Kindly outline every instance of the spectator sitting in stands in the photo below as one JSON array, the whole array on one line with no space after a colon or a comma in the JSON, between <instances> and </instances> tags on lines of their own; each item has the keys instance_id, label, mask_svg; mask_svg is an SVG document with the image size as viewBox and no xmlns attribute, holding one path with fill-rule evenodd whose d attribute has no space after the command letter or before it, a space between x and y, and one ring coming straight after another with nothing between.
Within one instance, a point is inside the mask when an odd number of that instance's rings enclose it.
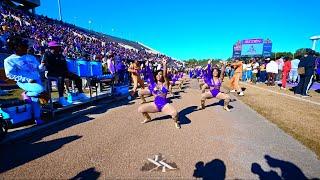
<instances>
[{"instance_id":1,"label":"spectator sitting in stands","mask_svg":"<svg viewBox=\"0 0 320 180\"><path fill-rule=\"evenodd\" d=\"M28 45L28 41L24 40L19 36L12 36L8 41L8 46L10 50L15 53L8 57L4 61L4 66L6 75L8 78L16 81L18 86L25 91L26 91L24 95L30 97L31 101L33 116L37 125L42 124L43 122L40 117L41 108L38 99L39 95L45 90L42 85L39 71L44 69L44 65L39 63L34 56L27 54Z\"/></svg>"},{"instance_id":2,"label":"spectator sitting in stands","mask_svg":"<svg viewBox=\"0 0 320 180\"><path fill-rule=\"evenodd\" d=\"M78 97L81 99L88 99L88 97L83 93L82 86L82 81L80 77L68 71L67 64L66 60L62 53L61 45L59 44L55 41L52 41L48 43L48 44L50 51L49 51L44 54L43 61L45 63L47 71L48 71L47 76L48 77L53 77L58 79L59 105L60 103L63 107L64 106L70 105L69 104L64 97L64 81L66 77L70 80L74 80L79 93Z\"/></svg>"}]
</instances>

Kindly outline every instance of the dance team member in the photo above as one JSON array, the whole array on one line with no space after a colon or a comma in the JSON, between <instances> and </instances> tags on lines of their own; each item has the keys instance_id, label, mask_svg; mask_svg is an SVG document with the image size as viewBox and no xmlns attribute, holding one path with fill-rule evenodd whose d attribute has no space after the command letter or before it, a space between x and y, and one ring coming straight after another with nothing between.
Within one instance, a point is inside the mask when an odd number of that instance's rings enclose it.
<instances>
[{"instance_id":1,"label":"dance team member","mask_svg":"<svg viewBox=\"0 0 320 180\"><path fill-rule=\"evenodd\" d=\"M142 105L138 108L138 112L143 114L143 115L145 119L142 123L146 123L151 121L151 116L150 118L149 113L153 113L162 112L167 115L171 116L175 123L176 128L181 128L180 123L178 119L178 113L176 109L170 104L169 104L167 99L166 97L168 92L169 86L169 82L167 76L167 59L163 59L163 71L158 71L156 74L155 78L155 82L152 87L151 85L149 90L152 90L152 94L153 94L155 98L154 102L147 103Z\"/></svg>"},{"instance_id":2,"label":"dance team member","mask_svg":"<svg viewBox=\"0 0 320 180\"><path fill-rule=\"evenodd\" d=\"M212 63L211 59L208 63L208 64L204 71L203 84L204 85L201 85L200 89L202 93L205 93L205 90L208 89L209 89L209 88L208 84L210 83L210 79L212 79L211 66L211 61Z\"/></svg>"},{"instance_id":3,"label":"dance team member","mask_svg":"<svg viewBox=\"0 0 320 180\"><path fill-rule=\"evenodd\" d=\"M182 81L180 74L175 70L173 70L173 72L169 77L169 79L172 79L168 82L170 82L169 90L172 95L172 90L173 86L177 85L180 91L182 90L182 84L181 79Z\"/></svg>"},{"instance_id":4,"label":"dance team member","mask_svg":"<svg viewBox=\"0 0 320 180\"><path fill-rule=\"evenodd\" d=\"M201 74L198 80L199 84L200 91L202 88L206 83L205 84L206 71L203 69L201 69Z\"/></svg>"},{"instance_id":5,"label":"dance team member","mask_svg":"<svg viewBox=\"0 0 320 180\"><path fill-rule=\"evenodd\" d=\"M237 58L233 64L232 62L232 65L234 68L235 69L233 77L231 79L231 89L233 89L229 92L238 92L239 94L239 96L244 96L244 94L242 90L239 85L239 81L241 76L242 76L243 66L243 62L238 59Z\"/></svg>"},{"instance_id":6,"label":"dance team member","mask_svg":"<svg viewBox=\"0 0 320 180\"><path fill-rule=\"evenodd\" d=\"M155 83L153 75L153 72L150 67L150 62L148 62L146 63L145 72L145 77L146 75L145 79L147 80L148 88L140 89L138 93L139 96L141 100L141 104L142 104L146 103L145 96L152 95L152 91Z\"/></svg>"},{"instance_id":7,"label":"dance team member","mask_svg":"<svg viewBox=\"0 0 320 180\"><path fill-rule=\"evenodd\" d=\"M208 84L206 84L210 87L210 91L208 92L202 93L201 98L201 104L198 108L198 110L201 110L205 108L205 103L206 99L216 98L222 100L224 100L224 110L230 112L230 110L228 107L228 105L230 101L230 96L222 92L220 92L220 90L222 83L224 75L223 76L225 67L223 66L222 65L222 70L220 73L217 67L214 67L212 71L211 72L210 62L209 60L208 65L208 70L209 74L212 74L212 77L208 76Z\"/></svg>"},{"instance_id":8,"label":"dance team member","mask_svg":"<svg viewBox=\"0 0 320 180\"><path fill-rule=\"evenodd\" d=\"M132 63L128 69L128 73L129 72L131 73L131 77L134 84L134 85L129 97L127 98L130 100L131 100L133 96L134 98L136 91L137 93L138 83L143 90L145 88L144 83L145 82L141 79L140 74L140 70L141 70L139 62L136 60L135 59L134 63Z\"/></svg>"}]
</instances>

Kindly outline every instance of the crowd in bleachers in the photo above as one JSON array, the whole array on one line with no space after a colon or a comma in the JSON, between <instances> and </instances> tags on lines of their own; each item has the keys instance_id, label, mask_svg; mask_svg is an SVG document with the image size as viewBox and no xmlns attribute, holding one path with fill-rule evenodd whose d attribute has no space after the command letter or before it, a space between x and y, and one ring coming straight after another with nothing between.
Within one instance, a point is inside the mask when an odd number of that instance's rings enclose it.
<instances>
[{"instance_id":1,"label":"crowd in bleachers","mask_svg":"<svg viewBox=\"0 0 320 180\"><path fill-rule=\"evenodd\" d=\"M22 95L26 102L31 102L33 114L37 124L41 124L39 99L44 97L46 89L44 86L50 84L51 80L56 82L59 95L58 103L63 106L67 106L70 104L65 97L65 88L71 85L66 83L65 79L72 80L75 84L78 91L77 98L84 99L88 98L83 89L83 80L81 80L81 75L70 71L67 59L74 59L78 61L96 61L102 64L102 70L103 74L111 74L118 83L125 83L125 75L130 64L134 61L150 62L151 66L156 69L160 66L162 58L168 58L172 67L181 67L181 63L171 59L162 54L153 53L151 50L135 42L115 38L99 33L91 31L69 24L25 11L2 5L0 8L0 53L5 54L8 56L3 63L6 78L14 81L19 87L25 91ZM68 98L70 93L67 88ZM4 79L0 79L2 85ZM130 79L127 76L126 80Z\"/></svg>"},{"instance_id":2,"label":"crowd in bleachers","mask_svg":"<svg viewBox=\"0 0 320 180\"><path fill-rule=\"evenodd\" d=\"M30 42L31 48L29 49L30 53L41 56L47 48L50 41L56 41L61 43L63 51L63 55L68 58L76 59L85 57L88 60L102 60L107 57L107 55L113 54L117 59L126 60L143 60L147 59L160 62L160 59L165 55L161 55L147 52L149 50L142 47L139 49L109 40L105 37L96 33L82 29L70 24L65 23L42 16L4 6L2 6L0 10L0 26L1 24L0 33L0 51L4 52L8 52L7 44L7 40L13 33L19 33L23 38L27 38L31 40ZM176 60L174 63L178 63Z\"/></svg>"}]
</instances>

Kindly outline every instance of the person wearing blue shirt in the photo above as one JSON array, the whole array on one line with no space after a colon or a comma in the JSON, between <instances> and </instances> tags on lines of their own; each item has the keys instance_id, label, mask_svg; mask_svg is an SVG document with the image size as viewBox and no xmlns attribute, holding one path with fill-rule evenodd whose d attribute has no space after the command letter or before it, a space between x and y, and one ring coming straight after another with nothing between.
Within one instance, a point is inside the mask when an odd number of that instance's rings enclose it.
<instances>
[{"instance_id":1,"label":"person wearing blue shirt","mask_svg":"<svg viewBox=\"0 0 320 180\"><path fill-rule=\"evenodd\" d=\"M4 60L4 67L7 78L11 79L17 82L17 85L26 92L25 93L31 100L31 104L34 118L37 125L44 123L41 119L40 115L41 108L38 99L39 95L45 90L41 82L40 71L44 71L44 64L40 64L34 56L27 54L28 42L24 40L19 36L14 36L9 38L8 45L10 50L13 51L13 54Z\"/></svg>"}]
</instances>

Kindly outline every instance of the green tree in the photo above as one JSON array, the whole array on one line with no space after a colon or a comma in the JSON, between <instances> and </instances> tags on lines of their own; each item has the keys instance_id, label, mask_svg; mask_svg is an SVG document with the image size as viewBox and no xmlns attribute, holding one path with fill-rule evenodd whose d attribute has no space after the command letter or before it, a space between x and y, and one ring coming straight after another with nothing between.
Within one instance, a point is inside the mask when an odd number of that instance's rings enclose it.
<instances>
[{"instance_id":1,"label":"green tree","mask_svg":"<svg viewBox=\"0 0 320 180\"><path fill-rule=\"evenodd\" d=\"M306 52L306 48L301 48L297 50L296 50L295 54L295 58L301 59L299 58L303 57Z\"/></svg>"},{"instance_id":2,"label":"green tree","mask_svg":"<svg viewBox=\"0 0 320 180\"><path fill-rule=\"evenodd\" d=\"M272 54L271 59L275 60L276 59L280 59L282 57L286 57L293 58L293 54L290 52L275 52L273 53Z\"/></svg>"}]
</instances>

